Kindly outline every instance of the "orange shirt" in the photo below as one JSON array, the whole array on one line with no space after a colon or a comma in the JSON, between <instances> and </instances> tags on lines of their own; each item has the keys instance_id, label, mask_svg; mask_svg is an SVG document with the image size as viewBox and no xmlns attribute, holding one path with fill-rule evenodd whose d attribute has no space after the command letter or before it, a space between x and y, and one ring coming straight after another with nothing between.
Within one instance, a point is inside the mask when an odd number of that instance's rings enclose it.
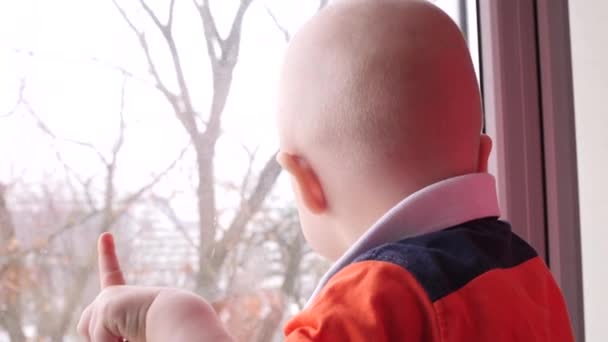
<instances>
[{"instance_id":1,"label":"orange shirt","mask_svg":"<svg viewBox=\"0 0 608 342\"><path fill-rule=\"evenodd\" d=\"M490 189L491 182L487 176L453 179L402 203L378 224L335 264L305 309L293 318L285 327L286 341L509 341L574 341L565 304L559 289L545 264L528 244L513 233L509 224L489 215L497 210L491 199L495 194ZM439 214L443 205L450 205L451 219L455 224L446 229L437 229L437 222L451 221L444 216L425 214L423 208L432 206L436 203ZM490 204L467 207L458 203L472 201L477 204L490 191ZM427 232L407 237L413 222L419 227L424 226ZM406 237L398 240L382 241L387 237L395 237L395 231L403 231ZM468 199L465 184L477 194ZM412 207L419 209L404 216L398 214L408 211ZM483 217L465 221L471 214ZM453 200L457 193L461 201Z\"/></svg>"}]
</instances>

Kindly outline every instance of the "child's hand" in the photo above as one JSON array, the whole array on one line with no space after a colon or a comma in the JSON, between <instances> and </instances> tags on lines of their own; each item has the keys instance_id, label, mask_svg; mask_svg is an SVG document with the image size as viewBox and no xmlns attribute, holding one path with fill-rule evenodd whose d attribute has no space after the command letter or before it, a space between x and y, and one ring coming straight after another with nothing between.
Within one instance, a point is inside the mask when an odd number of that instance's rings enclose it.
<instances>
[{"instance_id":1,"label":"child's hand","mask_svg":"<svg viewBox=\"0 0 608 342\"><path fill-rule=\"evenodd\" d=\"M99 238L98 247L99 277L101 285L101 291L94 301L84 310L77 328L79 333L89 341L100 342L111 342L122 341L122 337L132 342L145 341L146 318L148 309L161 290L160 288L151 288L126 286L115 251L113 240L111 234L104 234Z\"/></svg>"},{"instance_id":2,"label":"child's hand","mask_svg":"<svg viewBox=\"0 0 608 342\"><path fill-rule=\"evenodd\" d=\"M201 298L191 293L179 289L126 286L115 251L113 240L111 234L102 234L98 242L99 264L99 276L101 284L101 292L91 304L85 309L78 324L78 332L90 342L119 342L125 340L130 342L183 341L231 341L232 339L226 331L211 306Z\"/></svg>"}]
</instances>

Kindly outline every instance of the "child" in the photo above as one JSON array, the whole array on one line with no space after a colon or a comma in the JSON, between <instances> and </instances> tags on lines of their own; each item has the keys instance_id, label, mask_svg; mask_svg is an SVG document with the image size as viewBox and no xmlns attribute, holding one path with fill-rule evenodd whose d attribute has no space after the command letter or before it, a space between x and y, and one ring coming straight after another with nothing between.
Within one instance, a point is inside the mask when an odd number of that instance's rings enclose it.
<instances>
[{"instance_id":1,"label":"child","mask_svg":"<svg viewBox=\"0 0 608 342\"><path fill-rule=\"evenodd\" d=\"M478 87L467 46L456 25L434 5L421 0L353 0L335 2L309 21L293 40L286 54L280 85L278 125L281 145L278 161L291 176L304 234L314 250L337 261L321 282L306 307L285 326L286 341L574 341L563 298L547 267L530 246L511 232L509 224L500 220L494 178L486 172L492 140L480 133L482 113ZM120 335L131 341L228 341L232 340L208 303L193 294L174 289L125 286L110 235L100 236L100 275L103 290L82 315L78 332L95 342L117 341Z\"/></svg>"}]
</instances>

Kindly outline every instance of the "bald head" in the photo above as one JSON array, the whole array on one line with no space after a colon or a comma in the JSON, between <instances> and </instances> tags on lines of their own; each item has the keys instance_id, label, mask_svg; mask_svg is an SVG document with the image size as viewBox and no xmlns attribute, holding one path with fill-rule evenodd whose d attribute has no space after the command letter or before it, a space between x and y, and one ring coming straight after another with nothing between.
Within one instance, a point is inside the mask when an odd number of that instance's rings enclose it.
<instances>
[{"instance_id":1,"label":"bald head","mask_svg":"<svg viewBox=\"0 0 608 342\"><path fill-rule=\"evenodd\" d=\"M294 37L287 51L280 81L278 122L282 150L302 157L317 171L331 203L339 200L340 194L354 187L371 183L365 191L381 186L395 190L394 198L402 197L424 186L445 178L476 171L478 167L481 124L481 106L476 78L466 43L458 27L444 12L428 2L420 0L344 0L334 2L319 13Z\"/></svg>"},{"instance_id":2,"label":"bald head","mask_svg":"<svg viewBox=\"0 0 608 342\"><path fill-rule=\"evenodd\" d=\"M481 127L481 108L476 79L466 44L458 28L446 14L426 1L390 0L346 0L335 2L310 21L294 38L287 52L280 85L279 124L282 145L285 149L306 155L313 163L317 156L320 164L326 158L340 157L340 162L365 167L368 162L383 168L382 159L398 168L408 166L453 167L455 172L463 172L474 168L477 161L476 145Z\"/></svg>"}]
</instances>

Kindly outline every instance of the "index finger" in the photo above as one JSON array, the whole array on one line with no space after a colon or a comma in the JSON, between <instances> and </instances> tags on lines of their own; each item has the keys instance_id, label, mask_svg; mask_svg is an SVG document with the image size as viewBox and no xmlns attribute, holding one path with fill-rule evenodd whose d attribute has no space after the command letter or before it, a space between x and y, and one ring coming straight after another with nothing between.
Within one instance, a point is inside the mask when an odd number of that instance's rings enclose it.
<instances>
[{"instance_id":1,"label":"index finger","mask_svg":"<svg viewBox=\"0 0 608 342\"><path fill-rule=\"evenodd\" d=\"M122 285L126 284L122 273L116 253L114 241L112 235L106 232L101 235L98 241L98 252L99 274L100 284L102 289L111 286Z\"/></svg>"}]
</instances>

